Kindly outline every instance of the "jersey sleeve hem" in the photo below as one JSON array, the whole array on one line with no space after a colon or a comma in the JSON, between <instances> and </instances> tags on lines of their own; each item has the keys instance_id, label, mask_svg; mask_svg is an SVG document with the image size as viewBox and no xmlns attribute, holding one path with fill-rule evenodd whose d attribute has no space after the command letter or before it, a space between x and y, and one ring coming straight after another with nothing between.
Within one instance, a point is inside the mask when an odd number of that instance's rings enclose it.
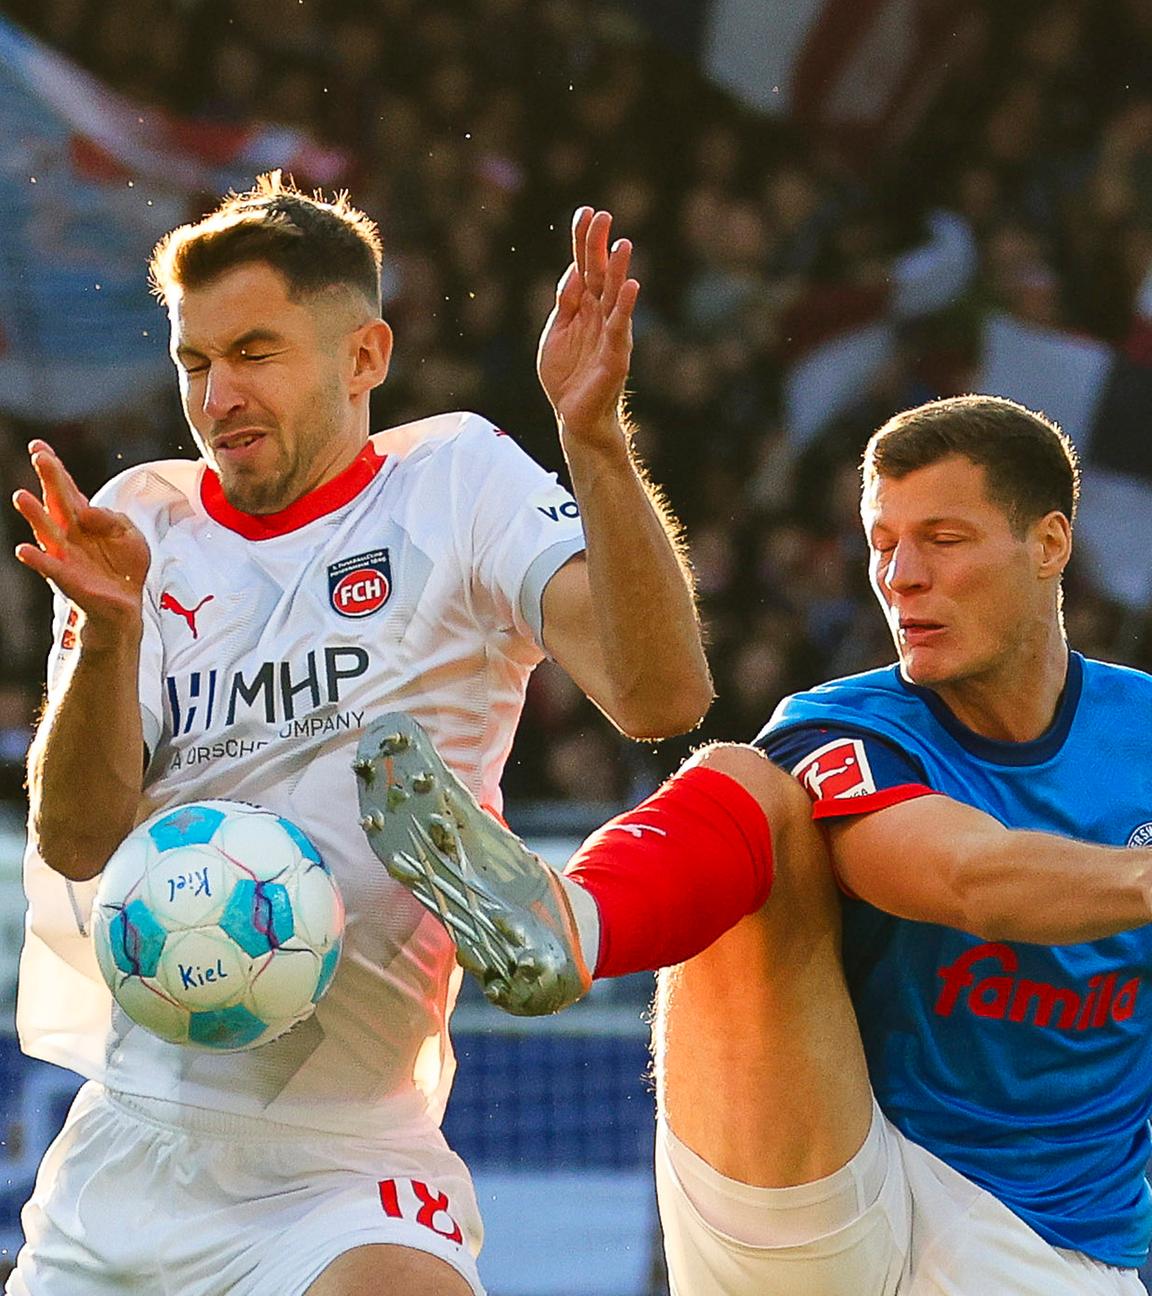
<instances>
[{"instance_id":1,"label":"jersey sleeve hem","mask_svg":"<svg viewBox=\"0 0 1152 1296\"><path fill-rule=\"evenodd\" d=\"M141 704L141 711L142 729L144 744L150 755L154 754L161 738L163 730L162 722L147 705Z\"/></svg>"},{"instance_id":2,"label":"jersey sleeve hem","mask_svg":"<svg viewBox=\"0 0 1152 1296\"><path fill-rule=\"evenodd\" d=\"M829 798L815 802L812 809L812 818L816 821L867 814L928 795L939 795L938 791L926 785L910 783L881 789L875 792L853 797Z\"/></svg>"},{"instance_id":3,"label":"jersey sleeve hem","mask_svg":"<svg viewBox=\"0 0 1152 1296\"><path fill-rule=\"evenodd\" d=\"M581 535L569 537L555 543L537 555L530 565L521 584L519 603L520 612L539 646L543 649L543 616L542 601L544 589L555 574L570 558L586 550L585 538Z\"/></svg>"}]
</instances>

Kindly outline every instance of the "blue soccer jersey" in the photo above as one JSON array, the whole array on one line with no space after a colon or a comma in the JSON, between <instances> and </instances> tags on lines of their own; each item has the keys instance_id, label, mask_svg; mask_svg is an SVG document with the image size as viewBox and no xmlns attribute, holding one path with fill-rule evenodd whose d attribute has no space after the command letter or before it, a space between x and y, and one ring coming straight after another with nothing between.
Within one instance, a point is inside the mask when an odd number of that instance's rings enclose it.
<instances>
[{"instance_id":1,"label":"blue soccer jersey","mask_svg":"<svg viewBox=\"0 0 1152 1296\"><path fill-rule=\"evenodd\" d=\"M1050 1242L1119 1266L1138 1266L1146 1259L1152 1228L1152 1198L1144 1178L1152 1103L1152 925L1094 942L1052 947L1021 942L989 941L948 927L898 918L845 896L844 961L877 1099L883 1111L904 1134L992 1193ZM961 725L931 691L906 683L895 666L827 684L782 702L756 743L809 788L816 818L873 812L909 797L935 792L980 808L1011 828L1037 830L1101 844L1139 848L1152 844L1152 677L1073 655L1055 722L1041 738L1024 743L990 741Z\"/></svg>"}]
</instances>

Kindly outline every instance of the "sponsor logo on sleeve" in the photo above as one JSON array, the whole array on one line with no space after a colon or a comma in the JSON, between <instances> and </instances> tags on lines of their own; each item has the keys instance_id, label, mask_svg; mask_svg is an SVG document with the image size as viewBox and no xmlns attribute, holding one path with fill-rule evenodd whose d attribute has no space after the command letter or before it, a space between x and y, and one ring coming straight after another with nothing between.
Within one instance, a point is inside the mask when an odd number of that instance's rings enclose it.
<instances>
[{"instance_id":1,"label":"sponsor logo on sleeve","mask_svg":"<svg viewBox=\"0 0 1152 1296\"><path fill-rule=\"evenodd\" d=\"M79 617L79 613L76 605L70 604L60 640L60 648L65 651L69 651L75 648L77 640L76 633Z\"/></svg>"},{"instance_id":2,"label":"sponsor logo on sleeve","mask_svg":"<svg viewBox=\"0 0 1152 1296\"><path fill-rule=\"evenodd\" d=\"M815 750L794 767L792 773L805 787L814 800L841 799L863 796L876 792L877 788L869 764L863 740L858 738L838 738Z\"/></svg>"},{"instance_id":3,"label":"sponsor logo on sleeve","mask_svg":"<svg viewBox=\"0 0 1152 1296\"><path fill-rule=\"evenodd\" d=\"M529 504L551 522L580 519L579 507L571 495L561 486L555 482L530 497Z\"/></svg>"},{"instance_id":4,"label":"sponsor logo on sleeve","mask_svg":"<svg viewBox=\"0 0 1152 1296\"><path fill-rule=\"evenodd\" d=\"M330 602L336 612L347 618L361 618L375 613L387 603L392 593L392 580L388 548L383 548L338 561L328 567L328 582Z\"/></svg>"}]
</instances>

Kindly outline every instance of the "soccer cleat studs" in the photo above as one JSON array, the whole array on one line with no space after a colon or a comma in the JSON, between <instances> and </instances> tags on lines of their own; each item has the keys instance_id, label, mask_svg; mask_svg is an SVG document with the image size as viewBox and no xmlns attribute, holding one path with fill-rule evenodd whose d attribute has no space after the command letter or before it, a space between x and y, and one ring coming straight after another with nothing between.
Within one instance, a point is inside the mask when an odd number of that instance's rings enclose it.
<instances>
[{"instance_id":1,"label":"soccer cleat studs","mask_svg":"<svg viewBox=\"0 0 1152 1296\"><path fill-rule=\"evenodd\" d=\"M407 715L393 714L380 719L363 733L353 768L356 772L363 827L371 847L390 875L441 921L457 948L458 963L476 977L489 1001L515 1015L553 1014L584 995L591 984L572 911L558 876L497 820L482 809L441 760L424 730Z\"/></svg>"}]
</instances>

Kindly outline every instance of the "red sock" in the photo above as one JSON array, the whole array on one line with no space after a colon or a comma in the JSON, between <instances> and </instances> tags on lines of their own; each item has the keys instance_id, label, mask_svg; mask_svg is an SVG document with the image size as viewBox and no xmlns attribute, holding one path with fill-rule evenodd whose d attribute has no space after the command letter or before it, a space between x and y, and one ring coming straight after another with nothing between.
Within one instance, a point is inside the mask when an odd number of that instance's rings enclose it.
<instances>
[{"instance_id":1,"label":"red sock","mask_svg":"<svg viewBox=\"0 0 1152 1296\"><path fill-rule=\"evenodd\" d=\"M773 871L770 829L761 805L736 779L705 766L694 766L677 774L637 807L614 818L588 838L568 863L565 873L595 898L601 922L596 978L610 977L677 964L699 953L741 919L765 903L771 887Z\"/></svg>"}]
</instances>

